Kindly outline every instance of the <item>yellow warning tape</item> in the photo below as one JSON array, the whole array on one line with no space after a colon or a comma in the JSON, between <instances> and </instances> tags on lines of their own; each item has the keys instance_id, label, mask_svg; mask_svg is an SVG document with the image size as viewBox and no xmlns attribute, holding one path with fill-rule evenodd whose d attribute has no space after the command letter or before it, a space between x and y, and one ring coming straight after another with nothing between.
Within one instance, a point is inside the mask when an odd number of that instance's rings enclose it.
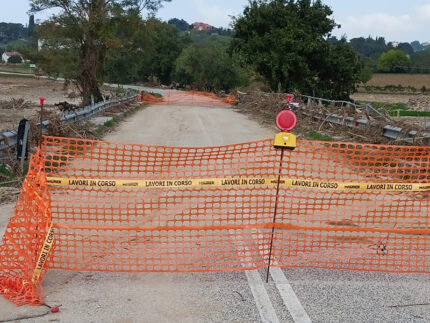
<instances>
[{"instance_id":1,"label":"yellow warning tape","mask_svg":"<svg viewBox=\"0 0 430 323\"><path fill-rule=\"evenodd\" d=\"M54 238L54 231L51 223L51 225L46 236L42 249L37 261L36 266L33 273L32 279L32 283L35 284L38 282L43 268L45 264L53 244Z\"/></svg>"},{"instance_id":2,"label":"yellow warning tape","mask_svg":"<svg viewBox=\"0 0 430 323\"><path fill-rule=\"evenodd\" d=\"M263 186L275 186L279 183L277 178L218 178L196 179L150 180L127 180L70 178L48 177L47 180L49 186L76 187L92 187L115 188L144 188L148 189L155 188L185 188L208 187L225 187L229 188L250 186L254 187ZM281 178L279 184L283 187L296 187L312 189L347 191L382 191L405 192L423 192L430 191L430 183L346 183L330 181L318 181L302 179L293 179Z\"/></svg>"}]
</instances>

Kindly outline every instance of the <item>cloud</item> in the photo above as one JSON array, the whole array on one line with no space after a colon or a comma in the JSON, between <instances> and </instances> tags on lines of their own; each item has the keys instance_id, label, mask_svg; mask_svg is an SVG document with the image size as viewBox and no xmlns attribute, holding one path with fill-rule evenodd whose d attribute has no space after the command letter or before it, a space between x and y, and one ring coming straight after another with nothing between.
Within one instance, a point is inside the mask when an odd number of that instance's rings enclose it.
<instances>
[{"instance_id":1,"label":"cloud","mask_svg":"<svg viewBox=\"0 0 430 323\"><path fill-rule=\"evenodd\" d=\"M194 10L196 13L196 17L202 21L202 22L207 23L216 27L223 26L227 26L230 24L231 20L230 16L234 15L234 13L231 9L218 5L212 4L209 2L198 0L193 1L194 6Z\"/></svg>"},{"instance_id":2,"label":"cloud","mask_svg":"<svg viewBox=\"0 0 430 323\"><path fill-rule=\"evenodd\" d=\"M384 13L372 13L361 16L350 16L338 21L341 25L341 29L334 32L335 35L342 35L346 34L349 39L356 37L365 37L369 36L376 37L384 37L389 41L411 41L417 39L423 41L428 40L428 30L430 27L430 4L417 8L416 11L410 9L409 14L401 14L397 15Z\"/></svg>"},{"instance_id":3,"label":"cloud","mask_svg":"<svg viewBox=\"0 0 430 323\"><path fill-rule=\"evenodd\" d=\"M417 8L419 15L418 13L419 18L423 19L430 19L430 2L429 4L423 5Z\"/></svg>"},{"instance_id":4,"label":"cloud","mask_svg":"<svg viewBox=\"0 0 430 323\"><path fill-rule=\"evenodd\" d=\"M351 16L340 22L341 26L342 26L341 31L351 37L363 36L365 37L369 35L376 36L383 36L388 35L399 36L403 36L412 31L416 31L418 27L414 20L409 15L405 14L396 16L384 13L373 13L358 17Z\"/></svg>"}]
</instances>

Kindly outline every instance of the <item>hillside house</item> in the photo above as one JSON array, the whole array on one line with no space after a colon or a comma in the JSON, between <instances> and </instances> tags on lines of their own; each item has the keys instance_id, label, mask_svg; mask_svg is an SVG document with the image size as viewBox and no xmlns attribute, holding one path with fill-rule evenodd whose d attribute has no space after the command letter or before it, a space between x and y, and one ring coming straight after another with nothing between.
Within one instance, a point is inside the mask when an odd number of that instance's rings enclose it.
<instances>
[{"instance_id":1,"label":"hillside house","mask_svg":"<svg viewBox=\"0 0 430 323\"><path fill-rule=\"evenodd\" d=\"M194 23L193 24L193 28L199 31L208 31L212 29L213 27L210 25L200 22L196 22Z\"/></svg>"},{"instance_id":2,"label":"hillside house","mask_svg":"<svg viewBox=\"0 0 430 323\"><path fill-rule=\"evenodd\" d=\"M10 57L15 56L20 56L23 62L24 60L22 56L19 52L13 51L15 52L7 52L7 51L3 53L2 58L2 62L6 64L7 64Z\"/></svg>"}]
</instances>

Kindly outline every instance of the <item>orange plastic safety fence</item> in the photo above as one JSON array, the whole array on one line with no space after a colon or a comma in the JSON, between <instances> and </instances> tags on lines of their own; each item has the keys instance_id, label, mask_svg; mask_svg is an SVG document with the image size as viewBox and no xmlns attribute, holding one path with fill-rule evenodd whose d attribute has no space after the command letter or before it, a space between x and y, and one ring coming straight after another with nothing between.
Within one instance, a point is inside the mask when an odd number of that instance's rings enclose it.
<instances>
[{"instance_id":1,"label":"orange plastic safety fence","mask_svg":"<svg viewBox=\"0 0 430 323\"><path fill-rule=\"evenodd\" d=\"M42 268L38 273L37 281L32 281L36 268L43 262L49 262L51 257L46 257L41 258L43 244L48 233L52 218L50 212L50 197L45 175L43 169L43 160L38 153L31 157L28 173L23 185L21 194L15 208L15 214L10 220L3 237L2 244L0 247L0 293L13 302L18 305L29 304L43 304L39 283L47 269Z\"/></svg>"},{"instance_id":2,"label":"orange plastic safety fence","mask_svg":"<svg viewBox=\"0 0 430 323\"><path fill-rule=\"evenodd\" d=\"M281 188L279 195L278 214L277 222L278 228L275 232L273 254L278 266L283 267L309 267L371 271L419 273L430 272L430 190L423 192L410 192L410 183L430 183L430 147L389 146L301 141L297 150L287 154L283 161L281 176L289 178L308 178L318 181L343 182L364 182L368 184L366 191L318 190L305 187ZM389 185L383 186L374 183L396 183L391 191L385 191ZM430 188L429 184L421 186Z\"/></svg>"},{"instance_id":3,"label":"orange plastic safety fence","mask_svg":"<svg viewBox=\"0 0 430 323\"><path fill-rule=\"evenodd\" d=\"M234 95L230 95L224 98L217 97L215 94L207 92L187 91L172 91L160 97L158 97L152 94L145 94L143 100L145 103L153 105L173 105L196 106L222 107L235 105L237 101Z\"/></svg>"},{"instance_id":4,"label":"orange plastic safety fence","mask_svg":"<svg viewBox=\"0 0 430 323\"><path fill-rule=\"evenodd\" d=\"M212 148L181 148L148 146L51 137L45 137L39 156L35 156L14 217L8 227L0 252L0 292L16 303L41 303L40 282L47 268L81 271L146 272L226 271L261 268L268 265L271 241L273 236L272 265L282 267L306 267L395 272L430 273L430 166L430 148L416 147L403 147L300 141L296 151L274 149L271 140Z\"/></svg>"}]
</instances>

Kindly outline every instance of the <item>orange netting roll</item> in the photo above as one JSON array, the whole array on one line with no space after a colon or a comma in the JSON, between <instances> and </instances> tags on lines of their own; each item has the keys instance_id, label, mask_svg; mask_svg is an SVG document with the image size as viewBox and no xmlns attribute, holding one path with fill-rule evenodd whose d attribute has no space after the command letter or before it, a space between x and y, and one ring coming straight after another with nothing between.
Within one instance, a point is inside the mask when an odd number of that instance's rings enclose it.
<instances>
[{"instance_id":1,"label":"orange netting roll","mask_svg":"<svg viewBox=\"0 0 430 323\"><path fill-rule=\"evenodd\" d=\"M270 258L274 267L306 267L372 271L430 273L430 147L405 147L300 141L295 151L274 149L270 140L218 147L196 148L160 147L52 137L45 137L40 151L32 157L31 164L15 213L7 228L0 251L0 292L17 304L41 304L40 282L48 268L78 271L149 272L223 271L256 269L267 266Z\"/></svg>"},{"instance_id":2,"label":"orange netting roll","mask_svg":"<svg viewBox=\"0 0 430 323\"><path fill-rule=\"evenodd\" d=\"M164 101L165 100L161 97L158 97L154 95L149 93L145 93L143 97L143 102L149 104L154 104L163 103Z\"/></svg>"}]
</instances>

